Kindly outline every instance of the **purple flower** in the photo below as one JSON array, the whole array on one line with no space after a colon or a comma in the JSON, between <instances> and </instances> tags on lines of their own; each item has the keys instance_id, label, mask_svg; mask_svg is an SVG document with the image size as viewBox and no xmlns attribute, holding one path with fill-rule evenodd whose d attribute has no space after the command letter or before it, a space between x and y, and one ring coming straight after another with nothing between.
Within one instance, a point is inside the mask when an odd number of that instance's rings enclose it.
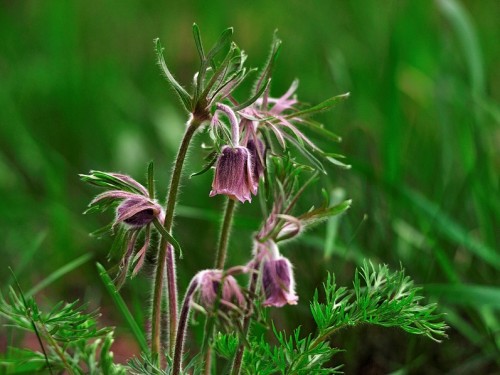
<instances>
[{"instance_id":1,"label":"purple flower","mask_svg":"<svg viewBox=\"0 0 500 375\"><path fill-rule=\"evenodd\" d=\"M262 271L262 287L266 298L262 306L268 306L281 307L287 304L293 305L297 304L298 298L295 292L295 283L292 266L289 260L280 254L278 247L274 241L270 240L263 243L256 242L253 252L254 254L254 267L259 268L260 263Z\"/></svg>"},{"instance_id":2,"label":"purple flower","mask_svg":"<svg viewBox=\"0 0 500 375\"><path fill-rule=\"evenodd\" d=\"M124 223L133 228L139 229L151 223L156 218L162 219L163 215L163 211L161 206L147 196L119 190L111 190L98 195L94 198L89 205L90 208L97 207L100 205L107 207L108 202L122 201L118 206L116 210L116 216L113 224L113 228L120 223Z\"/></svg>"},{"instance_id":3,"label":"purple flower","mask_svg":"<svg viewBox=\"0 0 500 375\"><path fill-rule=\"evenodd\" d=\"M223 275L222 270L205 270L199 272L197 276L200 304L209 310L212 309L219 295L221 283L223 283L222 290L220 296L220 302L221 306L234 307L242 308L246 305L244 296L235 278L230 275Z\"/></svg>"},{"instance_id":4,"label":"purple flower","mask_svg":"<svg viewBox=\"0 0 500 375\"><path fill-rule=\"evenodd\" d=\"M254 189L257 190L260 178L262 177L264 172L266 160L266 149L264 143L260 139L256 138L254 139L249 139L247 143L247 148L250 152L252 164L252 177L254 185Z\"/></svg>"},{"instance_id":5,"label":"purple flower","mask_svg":"<svg viewBox=\"0 0 500 375\"><path fill-rule=\"evenodd\" d=\"M124 200L118 207L117 212L116 223L121 222L137 228L143 227L151 223L155 218L159 216L162 211L161 207L157 204L142 196L135 196Z\"/></svg>"},{"instance_id":6,"label":"purple flower","mask_svg":"<svg viewBox=\"0 0 500 375\"><path fill-rule=\"evenodd\" d=\"M251 153L247 148L239 146L236 147L224 146L216 164L215 174L210 195L211 197L218 194L223 194L234 200L238 200L243 203L248 200L251 203L251 193L255 195L257 191L252 175L252 170Z\"/></svg>"},{"instance_id":7,"label":"purple flower","mask_svg":"<svg viewBox=\"0 0 500 375\"><path fill-rule=\"evenodd\" d=\"M288 259L280 256L276 259L265 260L263 266L263 275L262 282L266 299L263 305L266 306L270 306L281 307L287 304L293 305L297 304L298 298L295 292L295 283L293 273L292 266Z\"/></svg>"},{"instance_id":8,"label":"purple flower","mask_svg":"<svg viewBox=\"0 0 500 375\"><path fill-rule=\"evenodd\" d=\"M132 275L136 275L143 266L151 237L151 224L156 219L163 221L164 217L164 211L160 205L150 198L148 191L145 187L129 176L121 174L93 171L91 175L82 175L85 180L95 185L113 189L100 194L93 199L89 205L89 211L104 211L118 202L115 218L109 227L112 233L118 225L122 224L123 234L118 236L124 250L121 256L115 281L118 288L123 284L129 272L129 268L133 263ZM140 232L144 233L142 246L138 246Z\"/></svg>"}]
</instances>

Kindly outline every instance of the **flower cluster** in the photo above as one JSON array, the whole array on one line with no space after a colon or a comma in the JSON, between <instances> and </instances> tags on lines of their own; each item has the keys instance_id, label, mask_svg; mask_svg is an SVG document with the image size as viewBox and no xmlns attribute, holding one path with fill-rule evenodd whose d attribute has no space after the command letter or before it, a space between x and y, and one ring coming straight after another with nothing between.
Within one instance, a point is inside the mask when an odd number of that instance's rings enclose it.
<instances>
[{"instance_id":1,"label":"flower cluster","mask_svg":"<svg viewBox=\"0 0 500 375\"><path fill-rule=\"evenodd\" d=\"M114 250L119 253L120 260L115 281L119 288L129 274L136 275L143 265L149 247L156 251L156 273L152 287L151 332L151 354L159 354L162 347L161 332L168 332L169 355L173 355L172 374L182 373L181 366L185 334L191 308L197 308L220 323L235 327L243 334L238 355L241 363L243 343L254 307L279 307L298 304L292 262L281 254L279 247L281 242L299 236L306 226L343 211L349 207L348 201L333 207L327 202L319 208L312 208L300 216L292 216L293 208L303 191L320 174L315 172L305 183L299 176L303 170L326 172L318 157L342 166L336 155L325 153L303 133L304 127L329 139L340 140L321 125L309 119L310 115L331 108L342 96L332 98L316 106L306 108L296 99L297 81L279 98L269 96L272 70L281 42L274 39L270 57L259 75L249 98L240 103L233 96L234 91L250 72L243 66L247 56L230 40L232 29L226 30L208 52L203 47L198 27L194 24L193 32L200 59L200 69L194 76L192 92L188 92L171 74L164 60L160 43L156 41L158 62L167 80L178 96L189 115L189 121L175 161L164 210L155 199L151 163L148 172L148 184L146 188L127 175L94 171L81 179L108 190L94 198L89 206L89 211L103 211L111 207L115 209L115 219L104 230L117 231ZM209 162L198 175L216 166L209 196L224 195L228 197L215 268L198 272L192 279L185 293L181 309L179 310L174 248L180 251L180 246L172 234L174 216L184 161L191 140L198 129L205 127L213 143ZM266 212L262 227L254 236L251 258L246 265L225 269L224 263L235 204L249 202L259 193L259 189L264 189ZM250 274L249 288L242 288L234 276L239 273ZM294 149L309 161L308 166L301 165L291 155ZM160 237L158 248L154 249L151 238L154 229ZM167 297L168 320L160 317ZM205 334L210 336L214 332L207 318Z\"/></svg>"}]
</instances>

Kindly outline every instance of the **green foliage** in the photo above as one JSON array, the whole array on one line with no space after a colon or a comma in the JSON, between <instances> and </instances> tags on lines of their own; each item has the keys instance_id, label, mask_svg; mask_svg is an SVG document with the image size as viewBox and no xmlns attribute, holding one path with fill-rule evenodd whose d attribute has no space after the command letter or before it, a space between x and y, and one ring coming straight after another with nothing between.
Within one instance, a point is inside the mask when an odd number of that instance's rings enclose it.
<instances>
[{"instance_id":1,"label":"green foliage","mask_svg":"<svg viewBox=\"0 0 500 375\"><path fill-rule=\"evenodd\" d=\"M128 373L135 375L168 375L168 371L163 369L158 365L158 361L147 354L143 353L140 359L138 358L133 358L128 364Z\"/></svg>"},{"instance_id":2,"label":"green foliage","mask_svg":"<svg viewBox=\"0 0 500 375\"><path fill-rule=\"evenodd\" d=\"M281 3L258 0L250 3L230 3L214 0L212 9L187 0L168 7L162 1L139 6L137 1L124 0L118 8L110 2L89 3L53 2L34 8L30 2L14 2L0 11L2 52L0 96L0 190L4 199L0 208L1 256L27 279L39 281L88 250L102 262L109 248L109 241L88 239L87 232L104 224L98 215L82 219L79 214L89 200L73 173L93 167L119 169L140 177L144 166L152 157L158 161L158 181L165 181L171 169L168 164L182 128L170 94L153 61L152 37L158 35L165 43L169 67L187 89L192 75L189 66L196 56L186 20L196 20L203 29L204 41L215 41L222 27L234 25L242 46L252 57L250 67L266 56L269 36L276 27L286 43L271 84L273 92L282 93L296 74L302 79L300 97L313 103L340 92L352 91L352 98L333 112L319 114L318 119L344 138L340 150L348 154L352 172L336 174L331 184L344 186L354 204L342 219L328 260L322 259L328 240L320 227L303 235L300 246L288 246L296 271L318 274L334 269L337 282L346 286L353 268L367 258L394 265L401 263L427 293L427 285L440 284L439 291L428 290L445 312L454 337L438 346L410 336L407 350L395 351L382 361L369 353L364 363L381 365L386 373L406 366L406 359L417 353L429 372L455 372L469 369L471 373L493 373L498 367L500 322L496 308L487 303L496 294L482 289L497 286L500 201L498 190L498 126L500 122L498 58L500 31L498 20L500 2L458 1L372 2L320 1L313 7L303 2ZM216 200L206 200L210 173L184 186L175 233L189 257L178 269L181 284L200 267L211 264L219 213ZM78 269L78 276L50 285L49 296L105 292L91 262ZM259 224L256 219L258 207L245 204L238 211L230 247L244 250L248 236ZM345 340L347 347L372 346L376 338L363 336L364 330L353 331ZM286 309L279 312L284 325L307 319L307 309ZM131 306L144 296L145 280L140 277L125 292ZM318 282L315 276L298 278L299 291L313 289ZM346 356L347 373L360 373L362 365L355 356ZM409 188L431 205L422 206L420 200L396 193L394 187ZM244 260L245 251L235 251L229 260L235 264ZM401 336L389 329L385 336L402 346ZM317 145L327 148L332 140L321 134ZM35 239L42 233L48 234L35 252ZM7 286L9 274L0 269L0 281ZM191 166L197 165L198 152L191 152ZM104 312L112 309L111 299L104 299ZM464 286L467 298L461 298L457 285ZM191 219L196 225L182 225ZM306 194L316 200L314 191Z\"/></svg>"},{"instance_id":3,"label":"green foliage","mask_svg":"<svg viewBox=\"0 0 500 375\"><path fill-rule=\"evenodd\" d=\"M242 370L242 374L263 374L267 375L276 374L288 375L295 374L299 375L316 374L338 374L338 368L332 368L325 366L339 350L334 348L329 347L328 343L324 342L314 345L311 334L304 338L300 338L300 327L294 331L292 335L287 337L285 333L274 330L274 334L277 341L276 345L271 346L264 337L264 336L250 340L250 346L245 354Z\"/></svg>"},{"instance_id":4,"label":"green foliage","mask_svg":"<svg viewBox=\"0 0 500 375\"><path fill-rule=\"evenodd\" d=\"M386 265L375 266L367 261L355 271L353 288L337 287L334 275L329 274L324 285L325 301L321 302L317 290L310 306L312 315L317 325L316 333L301 337L299 326L291 335L276 330L273 325L274 340L276 344L271 345L265 335L250 334L242 366L242 374L338 374L341 367L329 367L332 359L342 349L332 348L329 344L330 338L341 329L353 327L362 324L370 324L398 328L413 334L426 336L436 341L446 336L445 331L447 327L441 314L437 313L435 304L422 304L421 288L415 286L412 280L404 274L403 270L391 272ZM220 357L230 360L235 354L238 347L238 335L219 333L215 338L214 349Z\"/></svg>"},{"instance_id":5,"label":"green foliage","mask_svg":"<svg viewBox=\"0 0 500 375\"><path fill-rule=\"evenodd\" d=\"M444 331L447 327L443 320L443 316L436 312L437 305L433 304L424 305L420 303L423 298L420 294L421 288L415 286L412 280L402 270L391 273L386 265L375 266L365 261L362 267L355 272L353 289L348 289L344 287L337 287L334 275L329 274L324 286L325 296L325 302L320 302L317 290L310 307L319 331L317 341L323 341L340 329L365 323L389 327L397 327L413 334L424 335L436 341L446 336Z\"/></svg>"},{"instance_id":6,"label":"green foliage","mask_svg":"<svg viewBox=\"0 0 500 375\"><path fill-rule=\"evenodd\" d=\"M225 334L221 332L218 332L214 339L214 348L216 352L219 356L228 360L232 359L236 353L239 346L239 336L235 334L231 334L229 333Z\"/></svg>"},{"instance_id":7,"label":"green foliage","mask_svg":"<svg viewBox=\"0 0 500 375\"><path fill-rule=\"evenodd\" d=\"M82 174L80 176L81 180L88 183L99 187L103 187L110 190L117 190L124 191L137 194L143 194L143 189L138 188L137 184L131 183L129 180L131 179L120 178L122 177L127 177L119 174L100 171L95 170L91 170L88 175Z\"/></svg>"},{"instance_id":8,"label":"green foliage","mask_svg":"<svg viewBox=\"0 0 500 375\"><path fill-rule=\"evenodd\" d=\"M97 267L99 272L99 275L103 282L105 287L116 306L118 310L123 317L127 323L136 340L140 347L143 352L147 353L148 351L147 343L143 332L132 315L125 302L116 288L112 280L104 268L101 264L97 263Z\"/></svg>"},{"instance_id":9,"label":"green foliage","mask_svg":"<svg viewBox=\"0 0 500 375\"><path fill-rule=\"evenodd\" d=\"M0 359L0 365L6 366L6 371L11 374L47 370L51 373L65 371L69 374L98 374L121 375L126 373L125 368L113 362L113 354L110 350L113 339L113 331L109 328L97 328L97 313L84 313L85 306L78 306L78 301L67 304L61 302L57 304L47 313L42 312L39 308L33 297L26 298L20 289L16 292L14 288L10 287L7 300L0 293L0 315L10 322L10 326L30 332L36 335L42 352L27 350L11 350L4 358Z\"/></svg>"}]
</instances>

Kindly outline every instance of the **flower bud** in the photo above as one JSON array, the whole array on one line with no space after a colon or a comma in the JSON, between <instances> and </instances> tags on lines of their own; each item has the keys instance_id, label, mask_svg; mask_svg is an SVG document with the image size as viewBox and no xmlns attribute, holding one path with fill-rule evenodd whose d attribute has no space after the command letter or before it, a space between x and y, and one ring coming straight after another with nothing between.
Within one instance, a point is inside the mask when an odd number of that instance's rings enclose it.
<instances>
[{"instance_id":1,"label":"flower bud","mask_svg":"<svg viewBox=\"0 0 500 375\"><path fill-rule=\"evenodd\" d=\"M254 181L252 175L252 170L251 155L248 149L240 146L236 147L224 146L217 162L212 188L210 196L221 194L227 195L230 199L238 200L243 203L247 200L251 202L251 193L256 194L256 189L254 185Z\"/></svg>"}]
</instances>

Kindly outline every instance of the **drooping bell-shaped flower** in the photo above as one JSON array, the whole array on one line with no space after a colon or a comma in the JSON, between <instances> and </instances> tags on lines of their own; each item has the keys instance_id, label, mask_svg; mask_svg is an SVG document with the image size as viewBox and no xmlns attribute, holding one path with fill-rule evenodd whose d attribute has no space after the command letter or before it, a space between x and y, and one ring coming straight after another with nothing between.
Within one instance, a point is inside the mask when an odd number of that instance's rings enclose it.
<instances>
[{"instance_id":1,"label":"drooping bell-shaped flower","mask_svg":"<svg viewBox=\"0 0 500 375\"><path fill-rule=\"evenodd\" d=\"M292 266L288 259L281 256L276 259L271 259L264 261L263 268L263 275L262 282L266 299L263 305L268 306L281 307L287 304L293 305L297 304L298 298L295 292L295 283Z\"/></svg>"},{"instance_id":2,"label":"drooping bell-shaped flower","mask_svg":"<svg viewBox=\"0 0 500 375\"><path fill-rule=\"evenodd\" d=\"M298 298L295 292L295 282L292 265L289 260L280 254L278 247L274 241L270 240L263 243L257 242L253 251L255 264L260 266L262 273L262 286L265 297L264 306L268 306L281 307L287 304L293 305L297 304Z\"/></svg>"},{"instance_id":3,"label":"drooping bell-shaped flower","mask_svg":"<svg viewBox=\"0 0 500 375\"><path fill-rule=\"evenodd\" d=\"M197 278L199 293L199 301L202 306L209 310L213 309L220 292L220 301L221 307L226 306L235 306L240 308L244 308L246 301L244 296L235 278L230 275L223 275L222 270L205 270L198 273ZM222 283L222 291L220 291L221 285Z\"/></svg>"},{"instance_id":4,"label":"drooping bell-shaped flower","mask_svg":"<svg viewBox=\"0 0 500 375\"><path fill-rule=\"evenodd\" d=\"M256 188L254 185L251 156L250 151L245 147L238 146L236 147L224 146L216 164L215 173L210 194L211 197L218 194L223 194L234 200L238 200L243 203L246 201L251 201L251 194L256 194Z\"/></svg>"}]
</instances>

